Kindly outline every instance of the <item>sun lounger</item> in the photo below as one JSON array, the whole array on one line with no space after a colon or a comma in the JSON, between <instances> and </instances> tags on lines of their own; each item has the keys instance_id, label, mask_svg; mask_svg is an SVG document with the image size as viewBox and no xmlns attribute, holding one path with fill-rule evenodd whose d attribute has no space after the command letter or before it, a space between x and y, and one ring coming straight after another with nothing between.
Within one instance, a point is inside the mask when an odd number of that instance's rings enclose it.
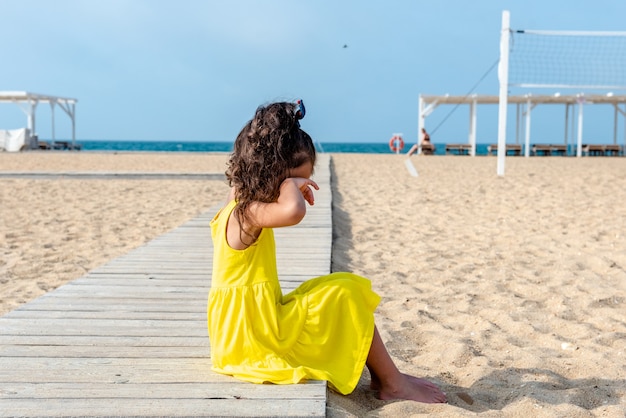
<instances>
[{"instance_id":1,"label":"sun lounger","mask_svg":"<svg viewBox=\"0 0 626 418\"><path fill-rule=\"evenodd\" d=\"M446 154L465 155L469 155L471 150L471 144L446 144L445 152Z\"/></svg>"},{"instance_id":2,"label":"sun lounger","mask_svg":"<svg viewBox=\"0 0 626 418\"><path fill-rule=\"evenodd\" d=\"M517 156L521 155L522 150L522 146L518 144L506 144L506 155L512 155ZM492 144L487 147L488 153L488 155L497 155L498 145L496 144Z\"/></svg>"},{"instance_id":3,"label":"sun lounger","mask_svg":"<svg viewBox=\"0 0 626 418\"><path fill-rule=\"evenodd\" d=\"M532 154L537 156L540 155L547 156L558 155L563 156L567 155L567 145L545 144L534 144L532 147Z\"/></svg>"},{"instance_id":4,"label":"sun lounger","mask_svg":"<svg viewBox=\"0 0 626 418\"><path fill-rule=\"evenodd\" d=\"M593 156L617 156L622 154L622 146L615 144L584 144L582 149L584 155Z\"/></svg>"}]
</instances>

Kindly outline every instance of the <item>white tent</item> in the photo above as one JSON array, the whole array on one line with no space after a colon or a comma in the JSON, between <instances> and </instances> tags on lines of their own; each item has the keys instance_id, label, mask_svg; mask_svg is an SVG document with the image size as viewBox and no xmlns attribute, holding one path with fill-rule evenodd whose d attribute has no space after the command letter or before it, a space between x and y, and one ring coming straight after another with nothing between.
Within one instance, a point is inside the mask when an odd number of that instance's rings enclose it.
<instances>
[{"instance_id":1,"label":"white tent","mask_svg":"<svg viewBox=\"0 0 626 418\"><path fill-rule=\"evenodd\" d=\"M29 134L36 135L36 109L39 103L48 103L51 107L52 131L52 141L54 144L55 138L55 123L54 112L56 104L69 116L72 126L72 148L75 148L75 106L78 99L45 95L21 91L0 91L0 103L16 103L27 116L27 130ZM24 140L27 145L32 143L30 137Z\"/></svg>"},{"instance_id":2,"label":"white tent","mask_svg":"<svg viewBox=\"0 0 626 418\"><path fill-rule=\"evenodd\" d=\"M32 145L31 141L31 137L28 129L22 128L23 129L9 130L0 130L0 151L16 152L20 151L24 148L35 148L37 144Z\"/></svg>"}]
</instances>

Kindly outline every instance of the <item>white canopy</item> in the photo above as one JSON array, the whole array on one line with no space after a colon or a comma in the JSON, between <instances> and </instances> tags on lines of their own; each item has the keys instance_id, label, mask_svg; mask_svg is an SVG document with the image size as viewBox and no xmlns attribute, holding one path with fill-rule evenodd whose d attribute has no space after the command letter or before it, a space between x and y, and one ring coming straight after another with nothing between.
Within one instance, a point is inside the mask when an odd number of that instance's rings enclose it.
<instances>
[{"instance_id":1,"label":"white canopy","mask_svg":"<svg viewBox=\"0 0 626 418\"><path fill-rule=\"evenodd\" d=\"M52 142L55 142L55 125L54 114L55 106L58 105L70 118L72 126L72 144L74 147L75 137L75 105L78 99L39 94L22 91L0 91L0 103L16 103L27 116L27 129L34 135L36 135L36 110L37 106L40 102L45 103L49 103L51 107L52 121Z\"/></svg>"},{"instance_id":2,"label":"white canopy","mask_svg":"<svg viewBox=\"0 0 626 418\"><path fill-rule=\"evenodd\" d=\"M529 156L530 140L530 117L531 111L537 104L558 104L565 105L567 110L572 106L578 106L577 156L581 156L582 140L582 120L583 114L582 109L584 104L608 104L614 106L614 135L613 142L617 145L617 125L618 113L626 118L626 109L621 110L620 105L624 104L626 108L626 95L614 95L610 93L604 95L598 94L589 94L561 95L557 93L553 95L534 95L530 94L514 96L508 96L508 103L517 105L519 115L519 107L524 106L524 115L526 119L525 155ZM470 131L468 141L471 146L471 155L475 155L476 137L476 106L482 104L499 104L499 96L491 95L480 95L474 94L465 96L435 95L426 95L420 94L419 101L418 133L425 124L425 119L437 107L445 104L458 106L464 104L470 106ZM565 141L567 145L568 130L568 121L565 120ZM518 116L516 132L519 132L519 118ZM566 111L566 119L570 112Z\"/></svg>"}]
</instances>

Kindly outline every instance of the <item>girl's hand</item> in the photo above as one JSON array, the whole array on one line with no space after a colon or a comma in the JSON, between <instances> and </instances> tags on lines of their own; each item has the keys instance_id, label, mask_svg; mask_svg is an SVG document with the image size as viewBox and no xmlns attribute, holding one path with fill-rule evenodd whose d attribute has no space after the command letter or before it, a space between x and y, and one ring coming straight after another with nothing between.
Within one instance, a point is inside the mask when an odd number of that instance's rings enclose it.
<instances>
[{"instance_id":1,"label":"girl's hand","mask_svg":"<svg viewBox=\"0 0 626 418\"><path fill-rule=\"evenodd\" d=\"M299 177L289 177L282 182L277 201L269 203L254 202L249 206L248 211L249 216L252 222L246 230L251 230L251 228L272 228L296 225L303 219L306 214L306 202L313 206L314 202L313 189L319 190L318 185L313 181L307 178Z\"/></svg>"},{"instance_id":2,"label":"girl's hand","mask_svg":"<svg viewBox=\"0 0 626 418\"><path fill-rule=\"evenodd\" d=\"M314 194L310 187L316 189L314 190L319 190L319 187L314 181L307 178L297 177L293 177L286 180L292 180L300 191L303 197L310 205L314 205Z\"/></svg>"}]
</instances>

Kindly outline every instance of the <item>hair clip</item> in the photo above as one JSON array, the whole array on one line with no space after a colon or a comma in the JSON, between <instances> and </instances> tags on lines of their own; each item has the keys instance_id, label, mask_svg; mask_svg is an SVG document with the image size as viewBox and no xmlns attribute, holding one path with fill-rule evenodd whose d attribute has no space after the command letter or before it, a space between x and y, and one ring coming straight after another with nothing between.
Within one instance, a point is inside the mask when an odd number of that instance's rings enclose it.
<instances>
[{"instance_id":1,"label":"hair clip","mask_svg":"<svg viewBox=\"0 0 626 418\"><path fill-rule=\"evenodd\" d=\"M295 110L294 115L297 120L303 119L306 113L304 104L302 99L298 99L296 102L296 106Z\"/></svg>"}]
</instances>

